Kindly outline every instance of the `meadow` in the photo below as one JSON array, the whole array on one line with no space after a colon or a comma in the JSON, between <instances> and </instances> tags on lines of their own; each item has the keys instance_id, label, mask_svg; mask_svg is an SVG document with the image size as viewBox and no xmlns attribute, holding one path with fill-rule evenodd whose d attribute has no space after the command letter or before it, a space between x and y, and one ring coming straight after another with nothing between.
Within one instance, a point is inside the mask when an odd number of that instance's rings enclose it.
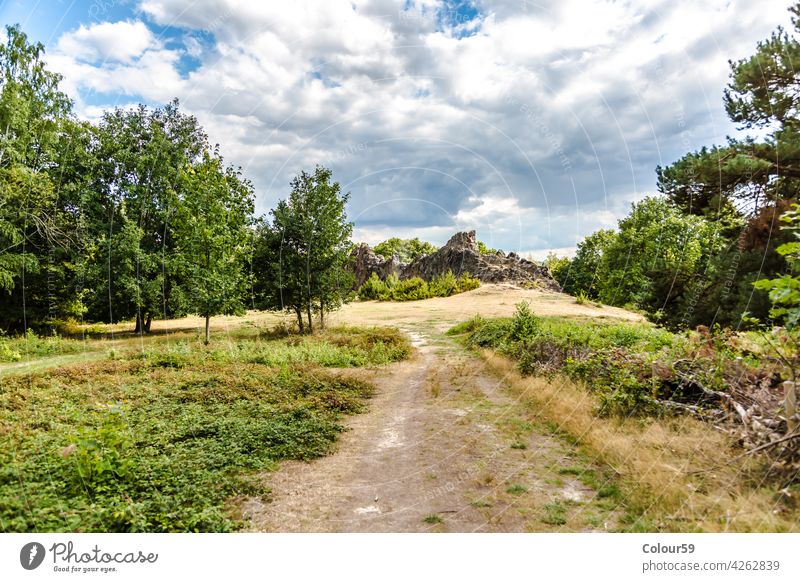
<instances>
[{"instance_id":1,"label":"meadow","mask_svg":"<svg viewBox=\"0 0 800 582\"><path fill-rule=\"evenodd\" d=\"M345 416L364 411L374 387L346 369L384 364L407 358L411 349L405 337L391 329L336 328L304 338L247 326L207 346L196 335L173 336L170 341L150 342L144 349L106 350L98 360L5 375L0 392L0 530L5 531L115 531L119 532L230 531L241 527L230 511L229 502L241 495L268 496L269 492L253 475L276 468L279 461L290 459L309 460L332 452ZM52 354L65 347L68 352L86 342L55 338L35 340L36 354ZM102 349L102 340L90 340L89 349Z\"/></svg>"}]
</instances>

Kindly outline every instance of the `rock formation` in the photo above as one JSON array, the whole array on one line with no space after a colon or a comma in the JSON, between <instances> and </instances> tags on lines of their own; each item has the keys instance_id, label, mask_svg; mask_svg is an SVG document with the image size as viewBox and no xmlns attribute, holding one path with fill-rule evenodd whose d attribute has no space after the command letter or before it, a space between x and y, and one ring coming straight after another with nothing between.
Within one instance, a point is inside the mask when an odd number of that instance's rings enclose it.
<instances>
[{"instance_id":1,"label":"rock formation","mask_svg":"<svg viewBox=\"0 0 800 582\"><path fill-rule=\"evenodd\" d=\"M362 244L353 251L356 285L359 286L375 272L382 280L393 273L401 279L419 277L428 280L452 270L456 276L467 272L484 282L496 283L501 282L509 282L533 284L549 290L560 291L560 286L551 276L547 267L522 258L512 252L507 255L501 251L485 256L478 251L475 231L456 233L445 246L433 253L419 257L409 264L401 264L396 257L384 258L376 254L367 244Z\"/></svg>"}]
</instances>

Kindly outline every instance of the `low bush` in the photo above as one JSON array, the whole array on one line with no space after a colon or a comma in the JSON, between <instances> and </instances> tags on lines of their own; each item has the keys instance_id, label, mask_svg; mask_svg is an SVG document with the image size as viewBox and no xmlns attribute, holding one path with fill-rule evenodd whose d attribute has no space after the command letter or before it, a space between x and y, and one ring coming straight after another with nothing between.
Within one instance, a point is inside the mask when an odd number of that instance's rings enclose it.
<instances>
[{"instance_id":1,"label":"low bush","mask_svg":"<svg viewBox=\"0 0 800 582\"><path fill-rule=\"evenodd\" d=\"M66 339L55 333L48 336L37 335L32 329L28 329L27 333L16 336L6 336L0 335L0 362L14 362L55 355L77 353L85 350L85 342L78 340Z\"/></svg>"},{"instance_id":2,"label":"low bush","mask_svg":"<svg viewBox=\"0 0 800 582\"><path fill-rule=\"evenodd\" d=\"M477 317L452 328L449 334L461 336L468 346L494 349L515 360L520 371L525 375L550 376L561 373L583 384L598 397L598 413L627 415L660 413L687 405L694 406L708 404L709 394L748 389L774 390L780 378L775 365L767 356L768 346L761 346L754 334L734 334L717 330L705 330L678 334L644 323L609 323L559 318L539 318L534 315L526 304L519 304L513 318L484 319Z\"/></svg>"},{"instance_id":3,"label":"low bush","mask_svg":"<svg viewBox=\"0 0 800 582\"><path fill-rule=\"evenodd\" d=\"M396 301L409 301L426 299L434 297L445 297L479 288L480 280L466 273L456 277L450 270L443 275L433 278L429 283L419 277L415 277L403 280L399 280L395 274L389 275L385 281L381 280L375 273L358 289L358 297L363 300Z\"/></svg>"}]
</instances>

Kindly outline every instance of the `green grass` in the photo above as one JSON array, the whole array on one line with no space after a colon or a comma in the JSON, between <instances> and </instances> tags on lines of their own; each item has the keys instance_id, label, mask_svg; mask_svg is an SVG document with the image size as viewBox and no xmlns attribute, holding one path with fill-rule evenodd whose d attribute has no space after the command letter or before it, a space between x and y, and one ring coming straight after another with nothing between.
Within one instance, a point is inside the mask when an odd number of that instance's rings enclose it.
<instances>
[{"instance_id":1,"label":"green grass","mask_svg":"<svg viewBox=\"0 0 800 582\"><path fill-rule=\"evenodd\" d=\"M443 523L443 519L438 515L436 514L432 514L423 518L423 522L431 525Z\"/></svg>"},{"instance_id":2,"label":"green grass","mask_svg":"<svg viewBox=\"0 0 800 582\"><path fill-rule=\"evenodd\" d=\"M545 505L543 509L543 514L541 518L542 522L549 525L563 525L567 523L567 511L565 506L558 502L554 502Z\"/></svg>"},{"instance_id":3,"label":"green grass","mask_svg":"<svg viewBox=\"0 0 800 582\"><path fill-rule=\"evenodd\" d=\"M474 348L491 348L516 361L520 372L526 375L549 377L562 374L582 384L596 395L598 412L602 415L660 415L678 407L666 408L665 401L696 405L708 404L706 396L698 387L684 381L685 377L695 377L701 386L724 392L730 389L730 383L755 378L760 382L774 385L779 374L766 349L750 334L735 334L723 331L674 333L645 322L612 322L535 316L525 304L519 304L515 316L508 318L485 319L479 316L455 326L447 333L459 337L466 346Z\"/></svg>"},{"instance_id":4,"label":"green grass","mask_svg":"<svg viewBox=\"0 0 800 582\"><path fill-rule=\"evenodd\" d=\"M507 487L506 492L513 495L521 495L528 492L528 488L526 486L518 484Z\"/></svg>"},{"instance_id":5,"label":"green grass","mask_svg":"<svg viewBox=\"0 0 800 582\"><path fill-rule=\"evenodd\" d=\"M287 459L307 460L327 454L340 433L342 416L362 411L374 388L351 375L330 372L322 368L380 364L404 358L411 349L401 334L385 330L338 329L318 336L244 340L231 346L221 341L206 348L199 342L162 343L142 352L124 352L113 359L50 369L31 374L7 375L0 386L0 531L230 531L241 526L230 514L229 501L239 495L267 496L268 492L253 475Z\"/></svg>"},{"instance_id":6,"label":"green grass","mask_svg":"<svg viewBox=\"0 0 800 582\"><path fill-rule=\"evenodd\" d=\"M7 363L20 362L43 357L78 353L86 350L86 343L82 340L66 339L58 335L42 336L37 335L34 331L29 329L26 334L15 336L0 336L0 363Z\"/></svg>"}]
</instances>

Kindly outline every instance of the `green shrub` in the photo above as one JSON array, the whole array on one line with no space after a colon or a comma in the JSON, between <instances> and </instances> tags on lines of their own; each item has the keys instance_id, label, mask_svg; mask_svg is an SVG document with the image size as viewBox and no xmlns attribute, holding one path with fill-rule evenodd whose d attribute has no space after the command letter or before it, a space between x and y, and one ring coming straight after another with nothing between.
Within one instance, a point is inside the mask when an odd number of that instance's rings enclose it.
<instances>
[{"instance_id":1,"label":"green shrub","mask_svg":"<svg viewBox=\"0 0 800 582\"><path fill-rule=\"evenodd\" d=\"M462 336L466 344L473 347L493 348L515 360L521 373L547 377L560 373L582 383L597 396L599 414L647 414L660 410L655 396L667 397L664 387L675 379L670 377L660 378L654 376L653 363L660 358L669 361L678 358L675 354L684 353L692 347L686 338L643 323L601 323L550 317L541 318L534 315L527 304L520 303L513 318L484 319L476 317L451 329L449 334ZM721 380L704 377L703 381L717 386ZM731 353L724 357L733 362L738 354ZM698 364L699 368L714 368L710 365Z\"/></svg>"},{"instance_id":2,"label":"green shrub","mask_svg":"<svg viewBox=\"0 0 800 582\"><path fill-rule=\"evenodd\" d=\"M429 283L419 277L415 277L403 280L399 280L395 274L390 274L385 281L381 281L377 274L373 273L370 277L358 290L358 296L363 300L396 301L409 301L426 299L434 297L447 297L451 295L472 290L480 286L480 280L473 277L467 272L456 278L451 270L443 275L433 278Z\"/></svg>"},{"instance_id":3,"label":"green shrub","mask_svg":"<svg viewBox=\"0 0 800 582\"><path fill-rule=\"evenodd\" d=\"M83 351L85 346L84 342L77 340L66 339L55 333L48 336L37 335L30 327L24 335L9 337L0 335L0 362L14 362L29 359L54 355L77 353Z\"/></svg>"},{"instance_id":4,"label":"green shrub","mask_svg":"<svg viewBox=\"0 0 800 582\"><path fill-rule=\"evenodd\" d=\"M378 300L379 298L387 293L387 285L380 279L376 273L372 273L370 277L362 284L358 291L359 298L363 300Z\"/></svg>"},{"instance_id":5,"label":"green shrub","mask_svg":"<svg viewBox=\"0 0 800 582\"><path fill-rule=\"evenodd\" d=\"M433 278L429 284L430 295L436 297L447 297L455 293L461 292L457 289L459 281L452 272L448 270L443 276Z\"/></svg>"},{"instance_id":6,"label":"green shrub","mask_svg":"<svg viewBox=\"0 0 800 582\"><path fill-rule=\"evenodd\" d=\"M466 292L471 290L476 289L480 286L480 279L473 277L468 273L463 273L458 277L456 287L456 293Z\"/></svg>"},{"instance_id":7,"label":"green shrub","mask_svg":"<svg viewBox=\"0 0 800 582\"><path fill-rule=\"evenodd\" d=\"M132 453L133 445L126 425L123 420L123 410L118 406L111 406L102 416L97 426L85 428L81 431L67 450L76 467L73 481L79 490L85 490L91 497L106 490L118 488L122 482L131 477L135 465Z\"/></svg>"},{"instance_id":8,"label":"green shrub","mask_svg":"<svg viewBox=\"0 0 800 582\"><path fill-rule=\"evenodd\" d=\"M511 331L510 336L513 341L523 341L534 338L540 332L541 324L539 318L534 315L530 308L529 303L521 302L516 305L516 311L511 323Z\"/></svg>"}]
</instances>

